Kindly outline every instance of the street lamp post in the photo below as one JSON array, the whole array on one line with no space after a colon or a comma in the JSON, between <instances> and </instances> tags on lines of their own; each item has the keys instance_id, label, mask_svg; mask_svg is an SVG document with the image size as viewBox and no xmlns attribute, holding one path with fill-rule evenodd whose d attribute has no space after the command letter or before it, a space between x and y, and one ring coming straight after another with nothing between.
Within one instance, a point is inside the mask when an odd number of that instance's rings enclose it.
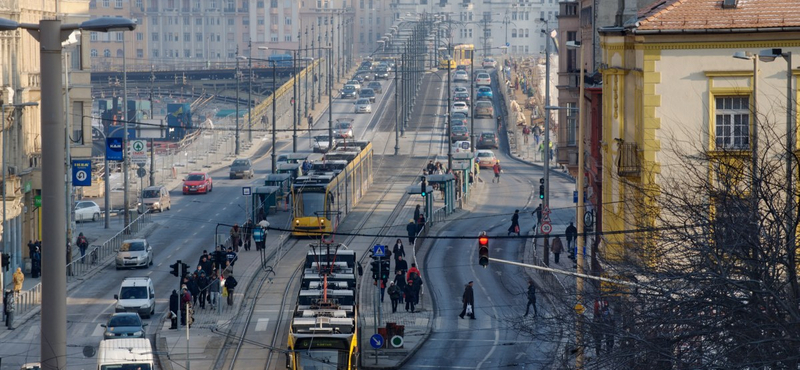
<instances>
[{"instance_id":1,"label":"street lamp post","mask_svg":"<svg viewBox=\"0 0 800 370\"><path fill-rule=\"evenodd\" d=\"M758 56L747 52L736 52L733 57L739 59L752 60L753 64L753 71L751 109L751 116L753 120L752 127L751 143L752 159L752 172L751 177L752 185L751 194L752 220L758 220L758 203L759 191L758 164L758 111L757 107L758 81L758 64L759 60Z\"/></svg>"},{"instance_id":2,"label":"street lamp post","mask_svg":"<svg viewBox=\"0 0 800 370\"><path fill-rule=\"evenodd\" d=\"M543 209L549 209L549 194L550 150L550 112L545 110L545 126L543 154L544 159L543 170L544 185L545 189L543 203ZM545 107L550 106L550 45L554 36L555 30L549 31L542 30L546 35L545 57L546 59L545 67L546 71L545 75ZM549 237L545 234L544 241L544 260L546 265L549 266ZM541 17L540 21L545 23L545 27L549 30L549 22L545 19Z\"/></svg>"},{"instance_id":3,"label":"street lamp post","mask_svg":"<svg viewBox=\"0 0 800 370\"><path fill-rule=\"evenodd\" d=\"M239 63L239 52L238 45L235 53L236 59L235 73L236 85L236 101L235 108L236 106L235 119L235 140L234 153L237 157L240 153L239 140L239 101L240 103L239 94L239 82L240 78Z\"/></svg>"},{"instance_id":4,"label":"street lamp post","mask_svg":"<svg viewBox=\"0 0 800 370\"><path fill-rule=\"evenodd\" d=\"M475 78L474 71L474 54L475 52L473 48L470 55L470 95L472 100L471 105L472 114L470 115L471 125L470 131L471 135L471 142L470 144L472 154L475 152L476 139L474 122L475 110L475 105L477 102L477 97L474 91L474 82Z\"/></svg>"},{"instance_id":5,"label":"street lamp post","mask_svg":"<svg viewBox=\"0 0 800 370\"><path fill-rule=\"evenodd\" d=\"M395 143L394 152L395 156L399 155L399 120L398 118L399 116L398 93L399 88L398 83L398 71L395 67L394 73L394 79L395 91L394 95L395 105ZM395 66L396 68L397 63L395 58Z\"/></svg>"},{"instance_id":6,"label":"street lamp post","mask_svg":"<svg viewBox=\"0 0 800 370\"><path fill-rule=\"evenodd\" d=\"M62 48L61 44L72 30L81 29L89 31L104 32L136 29L136 24L129 19L101 17L93 19L77 24L64 24L58 19L40 20L38 24L21 23L0 17L0 31L8 31L20 28L28 30L40 43L41 97L42 183L42 204L51 210L42 214L42 233L46 236L44 249L49 252L43 255L42 269L48 273L42 275L41 312L41 367L48 370L65 369L67 361L66 352L66 267L64 257L66 253L66 240L65 195L60 184L66 176L64 144L65 140L64 121L64 105L61 95L63 88L61 58Z\"/></svg>"},{"instance_id":7,"label":"street lamp post","mask_svg":"<svg viewBox=\"0 0 800 370\"><path fill-rule=\"evenodd\" d=\"M247 134L248 132L248 141L252 143L252 119L251 115L252 97L252 82L253 78L252 59L252 44L250 39L248 45L248 49L250 56L248 59L248 72L249 76L248 81L248 127Z\"/></svg>"}]
</instances>

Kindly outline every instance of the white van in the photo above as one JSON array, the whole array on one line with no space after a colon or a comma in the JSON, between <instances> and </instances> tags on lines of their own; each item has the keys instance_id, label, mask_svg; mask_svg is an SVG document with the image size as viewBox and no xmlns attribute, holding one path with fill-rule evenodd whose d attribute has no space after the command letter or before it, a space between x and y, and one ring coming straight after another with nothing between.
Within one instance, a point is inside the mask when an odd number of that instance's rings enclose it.
<instances>
[{"instance_id":1,"label":"white van","mask_svg":"<svg viewBox=\"0 0 800 370\"><path fill-rule=\"evenodd\" d=\"M131 339L112 339L101 341L97 353L97 370L154 370L154 358L152 346L148 339L141 338Z\"/></svg>"},{"instance_id":2,"label":"white van","mask_svg":"<svg viewBox=\"0 0 800 370\"><path fill-rule=\"evenodd\" d=\"M117 301L115 308L115 312L137 312L142 318L149 318L155 313L155 296L154 287L152 281L149 277L129 277L124 279L121 285L119 293L113 296Z\"/></svg>"}]
</instances>

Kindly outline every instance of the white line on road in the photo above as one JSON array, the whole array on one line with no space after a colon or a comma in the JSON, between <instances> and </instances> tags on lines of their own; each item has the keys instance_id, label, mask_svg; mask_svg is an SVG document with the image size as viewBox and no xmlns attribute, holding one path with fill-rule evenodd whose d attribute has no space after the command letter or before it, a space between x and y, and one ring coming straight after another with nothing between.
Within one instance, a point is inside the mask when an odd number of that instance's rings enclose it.
<instances>
[{"instance_id":1,"label":"white line on road","mask_svg":"<svg viewBox=\"0 0 800 370\"><path fill-rule=\"evenodd\" d=\"M257 332L262 331L266 331L268 324L268 323L270 319L268 318L259 318L256 325L254 330Z\"/></svg>"},{"instance_id":2,"label":"white line on road","mask_svg":"<svg viewBox=\"0 0 800 370\"><path fill-rule=\"evenodd\" d=\"M93 337L101 336L105 330L106 329L102 327L100 323L99 322L91 335Z\"/></svg>"}]
</instances>

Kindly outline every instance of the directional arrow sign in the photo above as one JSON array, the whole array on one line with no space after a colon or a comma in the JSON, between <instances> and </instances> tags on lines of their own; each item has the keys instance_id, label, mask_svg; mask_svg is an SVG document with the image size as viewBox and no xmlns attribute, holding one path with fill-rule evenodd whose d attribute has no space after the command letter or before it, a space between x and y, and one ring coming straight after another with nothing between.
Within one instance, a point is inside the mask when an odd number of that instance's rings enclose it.
<instances>
[{"instance_id":1,"label":"directional arrow sign","mask_svg":"<svg viewBox=\"0 0 800 370\"><path fill-rule=\"evenodd\" d=\"M384 342L384 338L379 334L375 334L371 336L370 341L371 346L375 349L378 349L383 347Z\"/></svg>"}]
</instances>

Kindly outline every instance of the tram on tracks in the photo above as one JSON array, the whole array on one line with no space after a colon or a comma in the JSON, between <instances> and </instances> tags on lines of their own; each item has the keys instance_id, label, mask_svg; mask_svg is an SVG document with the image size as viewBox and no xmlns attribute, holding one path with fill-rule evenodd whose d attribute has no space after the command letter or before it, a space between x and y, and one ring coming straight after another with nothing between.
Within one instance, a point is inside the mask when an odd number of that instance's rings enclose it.
<instances>
[{"instance_id":1,"label":"tram on tracks","mask_svg":"<svg viewBox=\"0 0 800 370\"><path fill-rule=\"evenodd\" d=\"M292 235L296 237L321 237L335 231L342 218L354 208L366 193L373 181L373 150L371 142L361 141L350 141L346 144L324 154L322 158L311 162L311 169L305 174L296 178L292 185L292 202L293 210Z\"/></svg>"},{"instance_id":2,"label":"tram on tracks","mask_svg":"<svg viewBox=\"0 0 800 370\"><path fill-rule=\"evenodd\" d=\"M313 369L354 370L358 368L360 354L358 345L359 341L358 318L357 256L355 251L349 250L342 244L321 244L310 244L304 264L303 278L296 305L294 309L289 332L286 364L288 369Z\"/></svg>"}]
</instances>

